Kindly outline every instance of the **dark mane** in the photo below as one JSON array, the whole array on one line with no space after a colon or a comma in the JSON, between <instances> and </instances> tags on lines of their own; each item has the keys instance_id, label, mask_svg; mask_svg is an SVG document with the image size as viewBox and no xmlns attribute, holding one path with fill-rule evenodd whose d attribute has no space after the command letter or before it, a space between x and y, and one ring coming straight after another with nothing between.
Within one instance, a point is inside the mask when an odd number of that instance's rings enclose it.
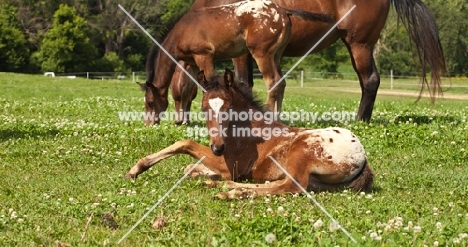
<instances>
[{"instance_id":1,"label":"dark mane","mask_svg":"<svg viewBox=\"0 0 468 247\"><path fill-rule=\"evenodd\" d=\"M150 48L147 56L146 63L146 75L147 73L146 79L147 77L146 82L147 84L152 82L154 78L154 70L156 58L158 57L160 51L159 46L154 43L153 43ZM178 15L180 16L175 17L166 25L159 30L154 37L156 41L161 44L180 19L182 18L183 14Z\"/></svg>"},{"instance_id":2,"label":"dark mane","mask_svg":"<svg viewBox=\"0 0 468 247\"><path fill-rule=\"evenodd\" d=\"M263 101L254 93L253 93L251 89L246 88L246 86L238 86L240 85L236 80L236 82L232 88L231 86L231 90L238 94L255 109L260 111L263 112L265 111L265 107ZM224 82L221 76L217 75L213 76L207 80L207 82L204 86L205 90L207 91L211 91L226 90L226 87ZM241 100L239 99L233 99L236 100Z\"/></svg>"}]
</instances>

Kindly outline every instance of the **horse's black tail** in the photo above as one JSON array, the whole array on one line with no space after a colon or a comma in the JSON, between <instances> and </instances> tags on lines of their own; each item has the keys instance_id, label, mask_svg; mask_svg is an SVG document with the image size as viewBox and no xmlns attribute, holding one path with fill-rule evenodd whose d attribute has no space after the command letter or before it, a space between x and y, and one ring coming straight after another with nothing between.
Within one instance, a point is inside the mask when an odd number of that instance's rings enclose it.
<instances>
[{"instance_id":1,"label":"horse's black tail","mask_svg":"<svg viewBox=\"0 0 468 247\"><path fill-rule=\"evenodd\" d=\"M447 75L446 65L442 48L439 37L438 30L435 20L429 8L420 0L394 0L393 3L399 18L403 23L408 33L410 38L415 44L422 69L421 74L421 91L418 100L421 98L421 95L425 85L429 86L428 87L432 103L434 104L436 93L440 94L442 93L441 84L441 76ZM426 75L427 65L431 72L431 79L429 84L427 80Z\"/></svg>"},{"instance_id":2,"label":"horse's black tail","mask_svg":"<svg viewBox=\"0 0 468 247\"><path fill-rule=\"evenodd\" d=\"M369 166L369 165L366 159L366 162L364 166L358 174L353 178L348 186L348 188L349 188L355 191L364 191L366 192L371 190L372 188L374 175L373 172Z\"/></svg>"},{"instance_id":3,"label":"horse's black tail","mask_svg":"<svg viewBox=\"0 0 468 247\"><path fill-rule=\"evenodd\" d=\"M295 9L289 9L283 8L286 12L289 15L296 16L304 20L311 21L316 21L330 23L334 22L334 20L331 15L317 13L309 12L301 10Z\"/></svg>"}]
</instances>

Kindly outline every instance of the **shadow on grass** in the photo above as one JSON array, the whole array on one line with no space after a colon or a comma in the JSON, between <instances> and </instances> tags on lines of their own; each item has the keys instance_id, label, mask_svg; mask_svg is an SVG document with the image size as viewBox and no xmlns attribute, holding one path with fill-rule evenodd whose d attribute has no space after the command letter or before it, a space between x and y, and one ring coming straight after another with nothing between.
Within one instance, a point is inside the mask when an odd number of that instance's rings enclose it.
<instances>
[{"instance_id":1,"label":"shadow on grass","mask_svg":"<svg viewBox=\"0 0 468 247\"><path fill-rule=\"evenodd\" d=\"M448 123L456 121L457 119L451 116L429 116L421 115L423 116L415 115L406 115L404 116L400 116L396 117L394 121L390 123L390 120L386 119L371 119L370 123L387 125L395 123L400 123L398 122L404 123L408 122L415 123L419 125L429 124L434 123Z\"/></svg>"},{"instance_id":2,"label":"shadow on grass","mask_svg":"<svg viewBox=\"0 0 468 247\"><path fill-rule=\"evenodd\" d=\"M12 139L19 139L43 137L46 138L52 138L56 136L56 135L60 133L60 131L56 129L46 130L30 130L8 129L1 129L0 132L0 139L2 142L5 141Z\"/></svg>"}]
</instances>

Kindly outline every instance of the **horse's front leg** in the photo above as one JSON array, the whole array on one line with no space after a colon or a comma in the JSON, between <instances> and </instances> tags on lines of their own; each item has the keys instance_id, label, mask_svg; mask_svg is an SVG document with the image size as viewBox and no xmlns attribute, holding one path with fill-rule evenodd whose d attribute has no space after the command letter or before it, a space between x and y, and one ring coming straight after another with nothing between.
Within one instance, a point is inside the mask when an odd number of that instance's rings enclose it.
<instances>
[{"instance_id":1,"label":"horse's front leg","mask_svg":"<svg viewBox=\"0 0 468 247\"><path fill-rule=\"evenodd\" d=\"M138 161L134 167L132 167L125 177L128 178L137 178L137 176L150 168L158 162L162 160L177 154L187 154L198 160L199 160L203 157L205 157L202 162L204 164L212 171L219 175L223 178L230 179L231 175L228 169L222 156L215 156L209 148L191 140L186 140L182 141L179 141L164 149L156 153L147 156L142 158Z\"/></svg>"},{"instance_id":2,"label":"horse's front leg","mask_svg":"<svg viewBox=\"0 0 468 247\"><path fill-rule=\"evenodd\" d=\"M233 59L232 60L234 67L235 75L239 82L240 86L247 89L251 91L253 86L254 86L253 77L253 62L252 55L249 53Z\"/></svg>"}]
</instances>

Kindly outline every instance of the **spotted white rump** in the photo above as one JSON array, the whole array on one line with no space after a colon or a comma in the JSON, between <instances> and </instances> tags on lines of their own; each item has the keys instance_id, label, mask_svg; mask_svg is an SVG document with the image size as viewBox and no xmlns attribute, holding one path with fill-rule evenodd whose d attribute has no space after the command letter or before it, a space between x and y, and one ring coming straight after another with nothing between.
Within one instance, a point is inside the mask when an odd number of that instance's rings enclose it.
<instances>
[{"instance_id":1,"label":"spotted white rump","mask_svg":"<svg viewBox=\"0 0 468 247\"><path fill-rule=\"evenodd\" d=\"M314 150L314 155L320 159L330 161L345 170L349 169L349 175L346 177L349 179L353 178L361 169L367 161L365 151L358 138L350 131L346 129L334 127L329 128L308 130L300 131L299 136L308 135L304 140L310 148ZM315 149L314 147L318 145L322 150Z\"/></svg>"}]
</instances>

